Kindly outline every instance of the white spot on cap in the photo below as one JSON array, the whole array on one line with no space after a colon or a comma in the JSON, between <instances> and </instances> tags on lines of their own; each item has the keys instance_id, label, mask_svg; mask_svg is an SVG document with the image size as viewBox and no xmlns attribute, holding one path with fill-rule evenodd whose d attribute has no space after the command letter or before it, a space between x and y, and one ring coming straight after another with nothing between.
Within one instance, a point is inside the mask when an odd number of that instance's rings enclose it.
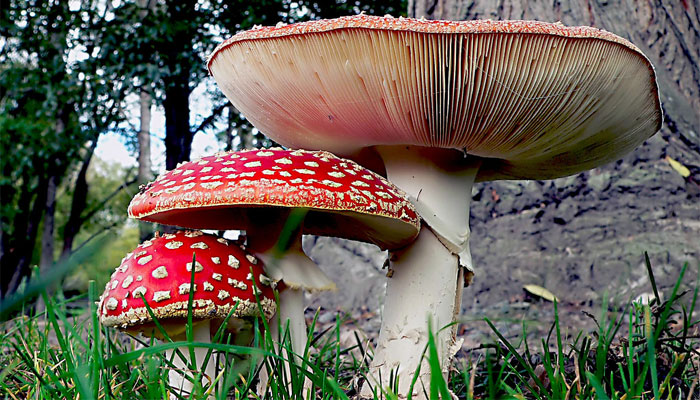
<instances>
[{"instance_id":1,"label":"white spot on cap","mask_svg":"<svg viewBox=\"0 0 700 400\"><path fill-rule=\"evenodd\" d=\"M141 251L137 253L136 253L134 257L135 258L141 257L142 256L148 253L146 252L148 251Z\"/></svg>"},{"instance_id":2,"label":"white spot on cap","mask_svg":"<svg viewBox=\"0 0 700 400\"><path fill-rule=\"evenodd\" d=\"M112 288L112 290L116 288L118 284L118 282L119 281L116 280L112 281L111 290Z\"/></svg>"},{"instance_id":3,"label":"white spot on cap","mask_svg":"<svg viewBox=\"0 0 700 400\"><path fill-rule=\"evenodd\" d=\"M210 283L206 281L204 282L203 283L203 287L205 291L212 291L214 290L214 286Z\"/></svg>"},{"instance_id":4,"label":"white spot on cap","mask_svg":"<svg viewBox=\"0 0 700 400\"><path fill-rule=\"evenodd\" d=\"M341 178L345 176L346 175L341 172L333 171L334 172L329 172L328 175L335 178Z\"/></svg>"},{"instance_id":5,"label":"white spot on cap","mask_svg":"<svg viewBox=\"0 0 700 400\"><path fill-rule=\"evenodd\" d=\"M184 283L179 286L178 289L179 294L189 294L190 290L190 283ZM193 290L194 288L193 292L196 292L197 288L197 285L195 284L194 283Z\"/></svg>"},{"instance_id":6,"label":"white spot on cap","mask_svg":"<svg viewBox=\"0 0 700 400\"><path fill-rule=\"evenodd\" d=\"M202 264L198 261L195 261L195 272L199 272L203 270L204 269ZM192 269L192 262L190 262L186 264L186 269L189 273Z\"/></svg>"},{"instance_id":7,"label":"white spot on cap","mask_svg":"<svg viewBox=\"0 0 700 400\"><path fill-rule=\"evenodd\" d=\"M313 161L308 161L304 162L305 165L311 167L319 167L319 164L317 162Z\"/></svg>"},{"instance_id":8,"label":"white spot on cap","mask_svg":"<svg viewBox=\"0 0 700 400\"><path fill-rule=\"evenodd\" d=\"M144 248L150 247L152 245L152 241L148 240L144 241L139 247Z\"/></svg>"},{"instance_id":9,"label":"white spot on cap","mask_svg":"<svg viewBox=\"0 0 700 400\"><path fill-rule=\"evenodd\" d=\"M179 241L170 241L165 244L165 247L168 249L177 249L183 245L183 242Z\"/></svg>"},{"instance_id":10,"label":"white spot on cap","mask_svg":"<svg viewBox=\"0 0 700 400\"><path fill-rule=\"evenodd\" d=\"M223 238L216 238L217 242L224 244L228 246L229 245L229 241L227 239Z\"/></svg>"},{"instance_id":11,"label":"white spot on cap","mask_svg":"<svg viewBox=\"0 0 700 400\"><path fill-rule=\"evenodd\" d=\"M252 172L243 172L238 175L241 177L254 177L255 175L255 171L250 171Z\"/></svg>"},{"instance_id":12,"label":"white spot on cap","mask_svg":"<svg viewBox=\"0 0 700 400\"><path fill-rule=\"evenodd\" d=\"M169 234L165 234L162 236L166 239L173 239L177 236L173 234L171 234L167 233Z\"/></svg>"},{"instance_id":13,"label":"white spot on cap","mask_svg":"<svg viewBox=\"0 0 700 400\"><path fill-rule=\"evenodd\" d=\"M168 181L166 182L162 182L162 185L165 187L169 187L174 185L178 182L176 181ZM191 179L189 178L184 178L187 179Z\"/></svg>"},{"instance_id":14,"label":"white spot on cap","mask_svg":"<svg viewBox=\"0 0 700 400\"><path fill-rule=\"evenodd\" d=\"M201 249L203 250L208 249L208 245L206 243L202 242L196 242L190 246L190 248L197 249Z\"/></svg>"},{"instance_id":15,"label":"white spot on cap","mask_svg":"<svg viewBox=\"0 0 700 400\"><path fill-rule=\"evenodd\" d=\"M197 162L198 165L204 165L208 164L209 161L207 160L202 159Z\"/></svg>"},{"instance_id":16,"label":"white spot on cap","mask_svg":"<svg viewBox=\"0 0 700 400\"><path fill-rule=\"evenodd\" d=\"M223 290L219 290L218 295L217 297L221 300L225 300L226 298L230 297L230 293L227 291Z\"/></svg>"},{"instance_id":17,"label":"white spot on cap","mask_svg":"<svg viewBox=\"0 0 700 400\"><path fill-rule=\"evenodd\" d=\"M106 301L105 306L108 310L116 310L116 309L118 305L118 301L116 298L112 297L111 297Z\"/></svg>"},{"instance_id":18,"label":"white spot on cap","mask_svg":"<svg viewBox=\"0 0 700 400\"><path fill-rule=\"evenodd\" d=\"M363 177L362 178L366 179L367 180L374 180L375 177L373 175L369 174L365 174L361 176Z\"/></svg>"},{"instance_id":19,"label":"white spot on cap","mask_svg":"<svg viewBox=\"0 0 700 400\"><path fill-rule=\"evenodd\" d=\"M128 275L123 281L121 286L125 289L129 287L129 286L133 281L133 277L130 275Z\"/></svg>"},{"instance_id":20,"label":"white spot on cap","mask_svg":"<svg viewBox=\"0 0 700 400\"><path fill-rule=\"evenodd\" d=\"M371 186L367 183L363 181L356 180L351 183L352 185L360 187L368 187Z\"/></svg>"},{"instance_id":21,"label":"white spot on cap","mask_svg":"<svg viewBox=\"0 0 700 400\"><path fill-rule=\"evenodd\" d=\"M158 267L152 271L152 276L157 279L162 279L167 277L168 276L168 272L167 271L166 266L160 266Z\"/></svg>"},{"instance_id":22,"label":"white spot on cap","mask_svg":"<svg viewBox=\"0 0 700 400\"><path fill-rule=\"evenodd\" d=\"M212 262L217 265L221 263L220 257L211 257Z\"/></svg>"},{"instance_id":23,"label":"white spot on cap","mask_svg":"<svg viewBox=\"0 0 700 400\"><path fill-rule=\"evenodd\" d=\"M265 157L274 155L274 152L270 151L260 151L256 153L256 156Z\"/></svg>"},{"instance_id":24,"label":"white spot on cap","mask_svg":"<svg viewBox=\"0 0 700 400\"><path fill-rule=\"evenodd\" d=\"M275 171L267 169L266 169L261 172L265 175L274 175L275 173Z\"/></svg>"},{"instance_id":25,"label":"white spot on cap","mask_svg":"<svg viewBox=\"0 0 700 400\"><path fill-rule=\"evenodd\" d=\"M214 189L219 186L224 184L220 181L215 181L213 182L208 182L200 183L200 186L204 188L209 190Z\"/></svg>"},{"instance_id":26,"label":"white spot on cap","mask_svg":"<svg viewBox=\"0 0 700 400\"><path fill-rule=\"evenodd\" d=\"M122 308L127 308L128 302L127 304L127 299L122 299Z\"/></svg>"},{"instance_id":27,"label":"white spot on cap","mask_svg":"<svg viewBox=\"0 0 700 400\"><path fill-rule=\"evenodd\" d=\"M153 257L152 255L148 255L138 259L138 261L137 261L139 265L144 265L151 261Z\"/></svg>"},{"instance_id":28,"label":"white spot on cap","mask_svg":"<svg viewBox=\"0 0 700 400\"><path fill-rule=\"evenodd\" d=\"M263 285L270 286L272 282L272 281L270 278L263 274L260 274L259 277L259 282Z\"/></svg>"},{"instance_id":29,"label":"white spot on cap","mask_svg":"<svg viewBox=\"0 0 700 400\"><path fill-rule=\"evenodd\" d=\"M136 277L136 281L139 282L143 280L141 279L143 279L141 275L139 275Z\"/></svg>"},{"instance_id":30,"label":"white spot on cap","mask_svg":"<svg viewBox=\"0 0 700 400\"><path fill-rule=\"evenodd\" d=\"M228 284L236 288L244 291L247 290L248 286L243 282L241 282L235 279L229 278L228 279Z\"/></svg>"},{"instance_id":31,"label":"white spot on cap","mask_svg":"<svg viewBox=\"0 0 700 400\"><path fill-rule=\"evenodd\" d=\"M156 291L153 296L153 301L158 302L170 299L171 298L169 289L166 291Z\"/></svg>"},{"instance_id":32,"label":"white spot on cap","mask_svg":"<svg viewBox=\"0 0 700 400\"><path fill-rule=\"evenodd\" d=\"M223 168L219 171L222 173L236 172L236 169L234 168L226 167L224 168ZM227 162L230 163L236 163L234 162Z\"/></svg>"},{"instance_id":33,"label":"white spot on cap","mask_svg":"<svg viewBox=\"0 0 700 400\"><path fill-rule=\"evenodd\" d=\"M200 236L201 236L204 234L200 231L189 231L184 234L187 237L192 238Z\"/></svg>"},{"instance_id":34,"label":"white spot on cap","mask_svg":"<svg viewBox=\"0 0 700 400\"><path fill-rule=\"evenodd\" d=\"M219 281L221 281L223 277L222 274L218 273L213 273L212 275L212 279Z\"/></svg>"},{"instance_id":35,"label":"white spot on cap","mask_svg":"<svg viewBox=\"0 0 700 400\"><path fill-rule=\"evenodd\" d=\"M288 158L284 157L275 160L276 163L288 165L292 164L292 161Z\"/></svg>"},{"instance_id":36,"label":"white spot on cap","mask_svg":"<svg viewBox=\"0 0 700 400\"><path fill-rule=\"evenodd\" d=\"M252 273L249 272L246 277L246 279L250 280L248 281L253 281L253 277Z\"/></svg>"},{"instance_id":37,"label":"white spot on cap","mask_svg":"<svg viewBox=\"0 0 700 400\"><path fill-rule=\"evenodd\" d=\"M291 180L290 179L290 183L296 184L301 183L304 181L300 178L296 178Z\"/></svg>"},{"instance_id":38,"label":"white spot on cap","mask_svg":"<svg viewBox=\"0 0 700 400\"><path fill-rule=\"evenodd\" d=\"M144 297L147 291L147 290L144 286L140 286L133 290L133 294L134 298L138 298L143 295Z\"/></svg>"},{"instance_id":39,"label":"white spot on cap","mask_svg":"<svg viewBox=\"0 0 700 400\"><path fill-rule=\"evenodd\" d=\"M252 161L244 164L245 167L250 168L256 168L261 166L261 162L259 161Z\"/></svg>"},{"instance_id":40,"label":"white spot on cap","mask_svg":"<svg viewBox=\"0 0 700 400\"><path fill-rule=\"evenodd\" d=\"M239 260L234 257L233 255L229 255L228 258L228 265L233 268L236 269L238 269L240 265Z\"/></svg>"},{"instance_id":41,"label":"white spot on cap","mask_svg":"<svg viewBox=\"0 0 700 400\"><path fill-rule=\"evenodd\" d=\"M295 169L293 170L301 174L314 175L315 173L314 171L307 169Z\"/></svg>"},{"instance_id":42,"label":"white spot on cap","mask_svg":"<svg viewBox=\"0 0 700 400\"><path fill-rule=\"evenodd\" d=\"M190 176L192 177L189 177L182 179L182 183L185 183L193 180L197 178Z\"/></svg>"},{"instance_id":43,"label":"white spot on cap","mask_svg":"<svg viewBox=\"0 0 700 400\"><path fill-rule=\"evenodd\" d=\"M257 265L257 259L253 255L247 254L246 257L249 262L255 265L256 263Z\"/></svg>"},{"instance_id":44,"label":"white spot on cap","mask_svg":"<svg viewBox=\"0 0 700 400\"><path fill-rule=\"evenodd\" d=\"M200 173L206 173L212 170L213 168L209 166L205 167L203 167L200 171Z\"/></svg>"},{"instance_id":45,"label":"white spot on cap","mask_svg":"<svg viewBox=\"0 0 700 400\"><path fill-rule=\"evenodd\" d=\"M327 186L335 188L342 187L343 185L337 182L329 180L323 180L322 183Z\"/></svg>"},{"instance_id":46,"label":"white spot on cap","mask_svg":"<svg viewBox=\"0 0 700 400\"><path fill-rule=\"evenodd\" d=\"M196 184L193 182L191 182L184 185L183 184L183 189L185 190L189 190L193 188ZM204 185L203 183L202 185Z\"/></svg>"},{"instance_id":47,"label":"white spot on cap","mask_svg":"<svg viewBox=\"0 0 700 400\"><path fill-rule=\"evenodd\" d=\"M279 175L285 177L291 177L291 174L287 171L280 171Z\"/></svg>"},{"instance_id":48,"label":"white spot on cap","mask_svg":"<svg viewBox=\"0 0 700 400\"><path fill-rule=\"evenodd\" d=\"M186 170L182 173L183 175L184 176L189 175L195 172L194 170L188 170L190 169Z\"/></svg>"}]
</instances>

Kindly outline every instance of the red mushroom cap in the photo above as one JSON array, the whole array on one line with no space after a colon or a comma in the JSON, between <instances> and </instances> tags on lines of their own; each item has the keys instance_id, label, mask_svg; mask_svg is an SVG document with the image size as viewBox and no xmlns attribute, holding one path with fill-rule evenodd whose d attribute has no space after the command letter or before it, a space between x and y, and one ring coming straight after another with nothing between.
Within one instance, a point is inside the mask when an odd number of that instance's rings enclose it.
<instances>
[{"instance_id":1,"label":"red mushroom cap","mask_svg":"<svg viewBox=\"0 0 700 400\"><path fill-rule=\"evenodd\" d=\"M408 145L461 150L482 160L477 180L524 178L543 179L573 174L621 157L660 129L662 117L654 69L644 55L630 42L614 34L589 27L567 27L560 24L532 21L435 21L362 15L276 27L268 27L239 33L217 47L207 65L225 96L263 133L284 146L326 150L353 157L363 149L378 146Z\"/></svg>"},{"instance_id":2,"label":"red mushroom cap","mask_svg":"<svg viewBox=\"0 0 700 400\"><path fill-rule=\"evenodd\" d=\"M256 292L265 315L269 319L275 312L274 296L270 281L263 273L262 262L246 252L233 242L197 231L182 231L172 234L165 234L144 242L125 257L110 279L101 298L98 310L102 325L126 328L151 322L151 318L143 302L142 295L158 319L187 318L193 254L196 258L194 269L194 297L192 310L194 319L215 318L225 318L235 306L234 317L242 317L259 315Z\"/></svg>"},{"instance_id":3,"label":"red mushroom cap","mask_svg":"<svg viewBox=\"0 0 700 400\"><path fill-rule=\"evenodd\" d=\"M128 210L129 216L148 221L199 229L245 229L255 223L254 217L292 208L303 208L308 210L302 227L303 233L348 238L374 243L383 248L398 248L412 241L419 232L419 218L414 207L401 190L380 176L364 168L352 161L341 159L328 152L273 149L263 149L218 154L183 164L159 177L133 198Z\"/></svg>"}]
</instances>

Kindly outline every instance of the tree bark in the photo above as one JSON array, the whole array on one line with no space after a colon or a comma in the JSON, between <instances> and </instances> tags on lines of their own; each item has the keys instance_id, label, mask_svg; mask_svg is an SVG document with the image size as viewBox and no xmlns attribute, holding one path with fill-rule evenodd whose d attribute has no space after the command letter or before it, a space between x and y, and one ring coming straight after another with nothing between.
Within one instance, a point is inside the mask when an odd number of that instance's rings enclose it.
<instances>
[{"instance_id":1,"label":"tree bark","mask_svg":"<svg viewBox=\"0 0 700 400\"><path fill-rule=\"evenodd\" d=\"M72 252L74 240L81 228L84 221L82 215L87 205L87 198L89 190L89 185L87 181L87 174L91 160L97 145L97 138L88 147L76 179L72 198L70 214L63 231L63 245L60 260L65 262Z\"/></svg>"},{"instance_id":2,"label":"tree bark","mask_svg":"<svg viewBox=\"0 0 700 400\"><path fill-rule=\"evenodd\" d=\"M152 175L150 141L150 133L151 111L152 98L148 90L142 89L140 93L140 127L138 135L138 146L139 150L138 157L138 170L137 181L139 185L147 184L152 179ZM141 243L153 234L153 229L152 224L139 221L139 235Z\"/></svg>"},{"instance_id":3,"label":"tree bark","mask_svg":"<svg viewBox=\"0 0 700 400\"><path fill-rule=\"evenodd\" d=\"M23 210L29 209L31 211L16 215L13 223L14 231L12 237L6 237L7 243L7 248L1 261L2 277L2 293L3 297L14 292L23 278L29 275L29 267L35 247L36 236L44 211L47 193L47 187L46 178L40 177L35 194L29 185L24 188L20 194L18 204L26 204ZM29 182L31 177L25 176L24 181Z\"/></svg>"},{"instance_id":4,"label":"tree bark","mask_svg":"<svg viewBox=\"0 0 700 400\"><path fill-rule=\"evenodd\" d=\"M39 271L41 275L46 274L52 266L54 262L54 238L55 216L56 193L58 184L58 177L56 173L51 173L48 178L47 183L47 191L41 239L41 253L39 267ZM36 311L39 314L45 310L45 305L41 297L37 300ZM51 292L52 287L46 287L47 291Z\"/></svg>"}]
</instances>

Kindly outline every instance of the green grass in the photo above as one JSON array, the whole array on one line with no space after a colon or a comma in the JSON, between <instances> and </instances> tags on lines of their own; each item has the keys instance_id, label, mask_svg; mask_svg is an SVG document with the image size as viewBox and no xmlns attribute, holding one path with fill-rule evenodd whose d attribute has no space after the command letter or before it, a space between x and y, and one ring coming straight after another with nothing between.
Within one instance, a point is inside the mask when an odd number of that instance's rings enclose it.
<instances>
[{"instance_id":1,"label":"green grass","mask_svg":"<svg viewBox=\"0 0 700 400\"><path fill-rule=\"evenodd\" d=\"M188 365L188 375L195 386L196 398L211 392L217 399L301 399L305 379L312 381L315 399L353 399L367 369L372 353L356 334L354 343L340 345L344 318L336 318L336 324L319 331L315 318L310 329L309 344L300 361L289 363L287 339L279 350L274 346L265 321L255 320L253 347L235 345L222 327L216 334L216 344L195 343L189 330L185 342L137 340L98 324L95 304L98 294L93 283L87 294L67 299L60 292L50 297L42 293L46 306L46 314L33 315L27 303L11 312L6 309L0 339L0 397L10 399L169 399L168 370L173 367L173 360L164 356L166 349L203 347L208 349L208 358L217 358L222 367L213 381L201 383L197 365ZM694 289L682 291L688 265L682 267L675 285L668 293L659 293L651 267L648 263L649 278L656 298L648 305L632 303L621 312L610 312L606 301L599 317L591 319L592 333L581 332L566 344L562 335L557 307L549 336L533 340L525 335L516 343L509 342L487 318L494 334L494 341L456 361L448 382L442 377L432 332L424 353L432 373L429 397L433 399L449 399L452 392L462 399L698 399L698 321L692 319L698 295L697 282ZM256 377L263 368L271 378L265 394L256 394ZM398 398L389 390L377 390L376 398L393 399ZM662 294L669 300L661 302ZM173 357L182 355L177 350Z\"/></svg>"}]
</instances>

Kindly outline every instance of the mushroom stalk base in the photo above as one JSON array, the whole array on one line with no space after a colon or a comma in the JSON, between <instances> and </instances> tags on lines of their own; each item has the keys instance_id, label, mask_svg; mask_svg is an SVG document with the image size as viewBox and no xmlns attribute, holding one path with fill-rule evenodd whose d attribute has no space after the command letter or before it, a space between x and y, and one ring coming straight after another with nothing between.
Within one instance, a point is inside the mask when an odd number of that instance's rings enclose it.
<instances>
[{"instance_id":1,"label":"mushroom stalk base","mask_svg":"<svg viewBox=\"0 0 700 400\"><path fill-rule=\"evenodd\" d=\"M270 322L269 326L270 332L277 354L284 358L285 362L284 370L285 378L275 377L279 382L285 381L291 383L292 362L303 368L304 353L307 345L307 329L304 314L304 292L300 289L287 288L279 294L279 304L277 313ZM267 370L263 369L260 374L259 379L258 394L262 394L267 388L270 378ZM312 387L311 381L305 377L303 387L304 398L313 398L308 392ZM303 372L295 370L294 374L302 374ZM289 387L290 394L293 388Z\"/></svg>"},{"instance_id":2,"label":"mushroom stalk base","mask_svg":"<svg viewBox=\"0 0 700 400\"><path fill-rule=\"evenodd\" d=\"M471 275L471 257L468 244L469 234L469 207L472 186L478 170L478 164L473 164L461 153L449 150L436 150L405 146L378 148L379 153L384 160L389 180L406 192L419 210L425 222L416 241L407 247L392 255L390 267L393 274L388 280L379 338L366 383L362 388L361 397L373 398L372 390L395 390L399 398L407 398L412 391L413 399L426 399L430 391L430 372L425 352L430 329L435 337L441 368L445 379L452 359L461 345L456 339L457 324L453 324L461 308L461 295L466 275ZM418 379L411 392L411 381L419 368ZM394 376L394 383L388 380Z\"/></svg>"},{"instance_id":3,"label":"mushroom stalk base","mask_svg":"<svg viewBox=\"0 0 700 400\"><path fill-rule=\"evenodd\" d=\"M177 349L184 356L185 360L178 356L175 349L166 350L166 358L172 361L174 367L169 370L169 384L172 392L177 393L182 397L187 397L191 395L194 388L193 381L198 371L202 370L202 387L212 384L216 376L216 354L212 353L207 365L202 368L202 364L206 357L209 349L197 347L194 348L195 359L191 361L189 346L182 346ZM210 320L204 320L193 325L193 342L199 342L208 343L211 341L210 336ZM173 338L174 341L179 340L186 340L183 334ZM170 399L174 399L179 398L171 393ZM210 386L209 392L213 394L213 388ZM212 394L206 398L214 398Z\"/></svg>"}]
</instances>

